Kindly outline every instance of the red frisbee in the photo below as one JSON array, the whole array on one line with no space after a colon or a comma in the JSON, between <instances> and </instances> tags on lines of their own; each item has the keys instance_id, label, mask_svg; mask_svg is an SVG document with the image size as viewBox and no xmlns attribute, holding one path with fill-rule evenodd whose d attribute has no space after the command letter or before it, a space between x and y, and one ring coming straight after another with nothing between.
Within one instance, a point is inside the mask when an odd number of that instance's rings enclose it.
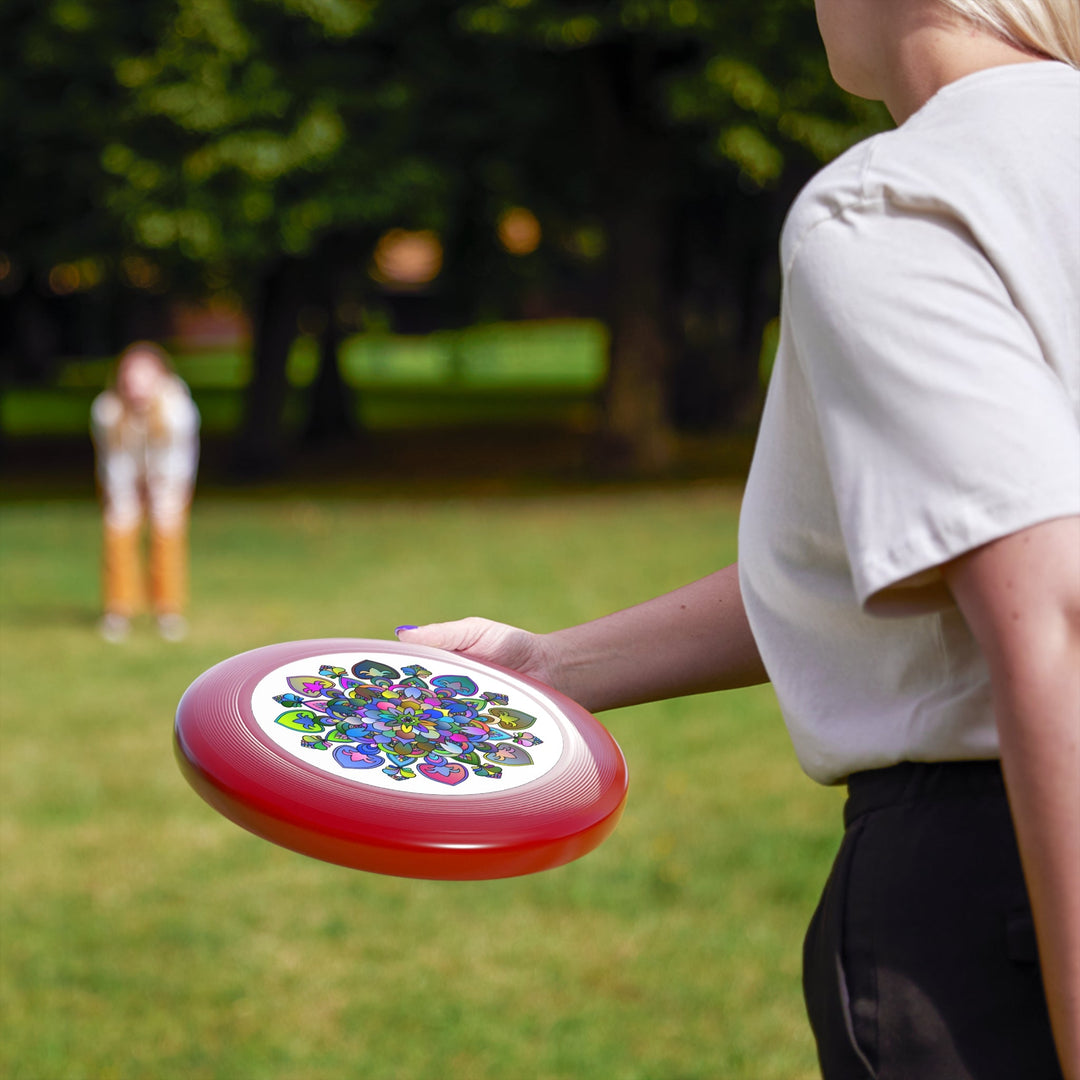
<instances>
[{"instance_id":1,"label":"red frisbee","mask_svg":"<svg viewBox=\"0 0 1080 1080\"><path fill-rule=\"evenodd\" d=\"M516 672L433 648L367 639L319 639L267 646L235 656L206 671L186 691L177 710L175 733L179 766L197 792L226 817L266 840L329 862L383 874L432 879L489 879L526 874L562 865L591 851L614 830L626 798L627 770L620 748L599 721L564 695Z\"/></svg>"}]
</instances>

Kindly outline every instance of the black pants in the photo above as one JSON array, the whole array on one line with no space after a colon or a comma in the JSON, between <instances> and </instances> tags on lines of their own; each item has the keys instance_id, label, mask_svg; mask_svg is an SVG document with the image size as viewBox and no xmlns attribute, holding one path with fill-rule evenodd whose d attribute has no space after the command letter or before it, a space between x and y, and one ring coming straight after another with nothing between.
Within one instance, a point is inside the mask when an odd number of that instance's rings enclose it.
<instances>
[{"instance_id":1,"label":"black pants","mask_svg":"<svg viewBox=\"0 0 1080 1080\"><path fill-rule=\"evenodd\" d=\"M804 944L804 991L825 1080L1060 1080L1062 1074L1055 1054L1041 981L1032 919L1000 768L996 761L905 765L853 775L845 808L845 836Z\"/></svg>"}]
</instances>

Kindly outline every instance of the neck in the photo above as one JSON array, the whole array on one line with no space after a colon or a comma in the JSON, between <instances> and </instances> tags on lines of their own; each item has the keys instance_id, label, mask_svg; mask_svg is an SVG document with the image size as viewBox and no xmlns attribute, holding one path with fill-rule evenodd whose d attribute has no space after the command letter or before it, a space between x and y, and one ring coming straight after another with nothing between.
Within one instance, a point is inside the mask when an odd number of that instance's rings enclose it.
<instances>
[{"instance_id":1,"label":"neck","mask_svg":"<svg viewBox=\"0 0 1080 1080\"><path fill-rule=\"evenodd\" d=\"M1046 58L1015 46L993 34L941 10L936 4L929 6L896 4L897 9L908 11L912 16L893 38L894 45L881 68L881 96L894 120L900 125L946 85L978 71L1000 66L1041 61Z\"/></svg>"}]
</instances>

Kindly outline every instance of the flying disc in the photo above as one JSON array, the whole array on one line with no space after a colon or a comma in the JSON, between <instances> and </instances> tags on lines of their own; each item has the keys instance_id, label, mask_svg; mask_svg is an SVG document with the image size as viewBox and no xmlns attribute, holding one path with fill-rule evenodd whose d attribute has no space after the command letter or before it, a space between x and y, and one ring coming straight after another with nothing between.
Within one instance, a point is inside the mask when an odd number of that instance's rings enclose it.
<instances>
[{"instance_id":1,"label":"flying disc","mask_svg":"<svg viewBox=\"0 0 1080 1080\"><path fill-rule=\"evenodd\" d=\"M271 645L231 657L206 671L185 692L176 713L175 744L180 769L198 793L227 818L269 841L318 859L371 872L428 879L491 879L531 873L565 864L591 851L614 830L626 798L628 770L617 743L597 719L561 693L521 674L452 653L402 642L365 639L319 639Z\"/></svg>"}]
</instances>

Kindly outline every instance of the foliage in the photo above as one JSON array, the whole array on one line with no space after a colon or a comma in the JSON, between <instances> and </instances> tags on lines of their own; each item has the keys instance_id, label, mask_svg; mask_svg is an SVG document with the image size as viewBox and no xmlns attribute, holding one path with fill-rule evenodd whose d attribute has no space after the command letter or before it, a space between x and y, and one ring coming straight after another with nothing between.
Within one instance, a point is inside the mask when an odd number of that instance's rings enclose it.
<instances>
[{"instance_id":1,"label":"foliage","mask_svg":"<svg viewBox=\"0 0 1080 1080\"><path fill-rule=\"evenodd\" d=\"M26 0L12 0L3 8L0 37L0 133L7 158L0 176L0 247L5 253L47 267L54 261L102 254L120 244L119 221L100 213L108 181L99 164L101 152L116 130L117 114L125 109L125 93L113 77L113 64L126 53L146 46L141 21L118 9L88 4L78 0L41 4Z\"/></svg>"},{"instance_id":2,"label":"foliage","mask_svg":"<svg viewBox=\"0 0 1080 1080\"><path fill-rule=\"evenodd\" d=\"M693 131L702 164L733 163L748 183L761 188L780 179L793 146L809 150L819 162L827 161L856 140L881 128L881 110L841 93L831 81L813 23L813 4L804 0L750 0L721 4L687 0L620 0L616 3L581 4L567 0L483 0L463 6L460 22L475 34L524 40L541 49L558 52L601 48L623 39L641 42L656 58L652 72L644 67L637 75L651 80L642 90L657 121L675 132L684 125Z\"/></svg>"},{"instance_id":3,"label":"foliage","mask_svg":"<svg viewBox=\"0 0 1080 1080\"><path fill-rule=\"evenodd\" d=\"M238 294L256 314L256 369L245 430L257 455L277 443L285 356L304 304L320 309L324 353L332 358L343 310L356 324L383 302L395 313L428 305L427 328L519 315L530 303L545 313L602 316L612 329L612 376L606 399L606 427L641 466L661 464L672 388L702 366L712 372L712 389L691 382L681 396L717 413L717 400L753 393L761 332L776 310L775 236L785 204L812 168L883 124L881 111L838 92L829 79L809 0L591 0L148 0L131 13L76 0L14 1L4 15L5 65L0 88L9 105L1 134L16 151L18 166L0 178L5 217L0 249L40 276L57 260L83 260L74 277L86 288L118 267L138 289L190 288ZM390 228L433 229L446 249L442 277L424 297L384 298L367 273L375 240ZM498 216L513 206L529 206L543 225L544 241L532 255L514 259L495 241ZM332 378L319 391L325 407L340 395Z\"/></svg>"},{"instance_id":4,"label":"foliage","mask_svg":"<svg viewBox=\"0 0 1080 1080\"><path fill-rule=\"evenodd\" d=\"M580 214L597 213L605 192L588 189L588 124L581 125L582 85L557 58L632 41L638 53L637 85L624 87L673 136L683 129L702 168L733 164L748 184L760 187L777 182L797 146L824 160L881 124L880 112L837 92L829 80L806 0L705 4L695 0L633 0L587 4L542 0L466 3L436 0L153 0L127 12L70 0L43 5L14 0L5 13L3 92L6 142L16 165L2 177L6 250L52 260L111 253L124 244L216 267L210 281L221 281L231 265L257 266L280 252L304 255L325 232L397 225L446 229L466 198L465 183L481 181L496 204L524 196ZM481 176L469 171L479 155Z\"/></svg>"},{"instance_id":5,"label":"foliage","mask_svg":"<svg viewBox=\"0 0 1080 1080\"><path fill-rule=\"evenodd\" d=\"M129 223L137 243L154 250L178 249L184 256L228 270L229 263L255 267L281 252L294 255L309 252L319 232L408 219L437 226L445 179L431 161L418 158L407 144L421 101L397 71L398 49L373 35L370 6L333 3L231 3L226 0L180 0L151 51L127 58L116 67L116 78L131 94L132 138L106 148L102 164L120 182L113 188L109 206ZM145 133L164 127L169 142L154 146Z\"/></svg>"}]
</instances>

